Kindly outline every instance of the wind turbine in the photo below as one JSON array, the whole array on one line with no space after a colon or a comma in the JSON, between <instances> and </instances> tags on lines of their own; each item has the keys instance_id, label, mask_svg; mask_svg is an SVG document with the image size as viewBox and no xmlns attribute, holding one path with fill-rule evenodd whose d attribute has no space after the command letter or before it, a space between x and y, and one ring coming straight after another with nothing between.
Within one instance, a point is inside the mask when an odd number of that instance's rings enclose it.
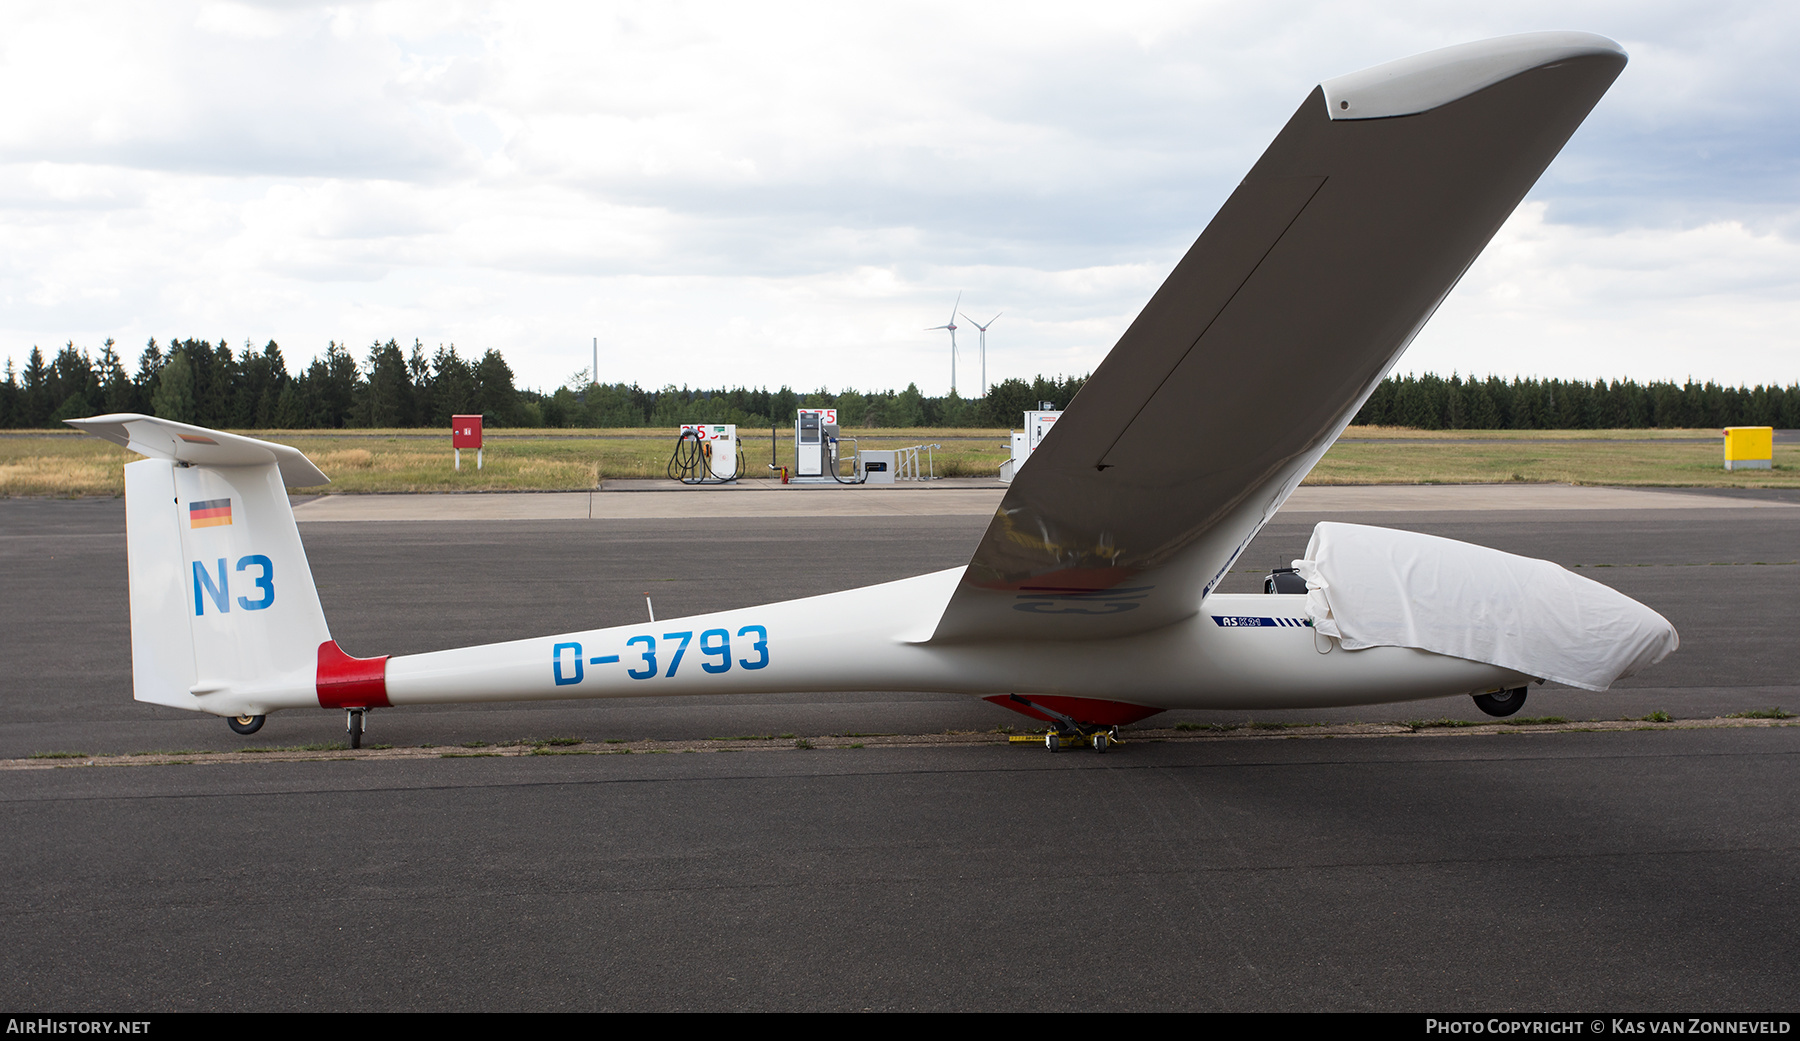
<instances>
[{"instance_id":1,"label":"wind turbine","mask_svg":"<svg viewBox=\"0 0 1800 1041\"><path fill-rule=\"evenodd\" d=\"M951 391L953 395L956 390L956 359L957 351L956 346L955 333L958 327L954 321L960 305L960 291L952 310L949 322L945 326L931 327L925 331L935 331L941 329L949 330L952 349L952 372Z\"/></svg>"},{"instance_id":2,"label":"wind turbine","mask_svg":"<svg viewBox=\"0 0 1800 1041\"><path fill-rule=\"evenodd\" d=\"M988 387L985 375L985 335L987 330L1004 312L999 312L985 325L977 323L966 315L962 316L978 329L980 333L981 396L985 398Z\"/></svg>"}]
</instances>

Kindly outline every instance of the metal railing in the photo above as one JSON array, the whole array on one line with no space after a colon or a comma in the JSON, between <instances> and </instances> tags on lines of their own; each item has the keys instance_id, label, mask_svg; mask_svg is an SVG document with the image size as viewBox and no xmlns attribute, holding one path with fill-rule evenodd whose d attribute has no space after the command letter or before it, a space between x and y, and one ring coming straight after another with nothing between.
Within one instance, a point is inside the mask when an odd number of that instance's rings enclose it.
<instances>
[{"instance_id":1,"label":"metal railing","mask_svg":"<svg viewBox=\"0 0 1800 1041\"><path fill-rule=\"evenodd\" d=\"M895 480L936 480L933 451L942 449L941 444L925 444L895 449ZM921 476L920 467L920 452L925 453L925 473Z\"/></svg>"}]
</instances>

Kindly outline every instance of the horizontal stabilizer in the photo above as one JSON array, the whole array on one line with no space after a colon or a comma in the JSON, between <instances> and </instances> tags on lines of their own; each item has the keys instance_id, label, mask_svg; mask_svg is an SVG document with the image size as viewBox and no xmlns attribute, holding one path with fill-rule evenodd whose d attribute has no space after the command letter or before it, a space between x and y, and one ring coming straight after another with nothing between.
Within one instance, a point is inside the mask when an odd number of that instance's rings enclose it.
<instances>
[{"instance_id":1,"label":"horizontal stabilizer","mask_svg":"<svg viewBox=\"0 0 1800 1041\"><path fill-rule=\"evenodd\" d=\"M89 418L65 420L70 426L148 457L213 467L258 465L272 462L278 467L283 483L289 487L309 487L329 483L329 478L297 449L276 443L139 414L113 414Z\"/></svg>"}]
</instances>

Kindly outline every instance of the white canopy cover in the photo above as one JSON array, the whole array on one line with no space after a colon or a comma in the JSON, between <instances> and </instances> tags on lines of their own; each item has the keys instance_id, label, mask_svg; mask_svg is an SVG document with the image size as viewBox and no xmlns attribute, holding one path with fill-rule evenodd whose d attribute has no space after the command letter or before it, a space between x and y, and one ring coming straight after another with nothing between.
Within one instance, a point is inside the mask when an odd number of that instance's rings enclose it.
<instances>
[{"instance_id":1,"label":"white canopy cover","mask_svg":"<svg viewBox=\"0 0 1800 1041\"><path fill-rule=\"evenodd\" d=\"M1574 574L1556 564L1433 536L1363 525L1327 522L1316 525L1304 559L1292 562L1308 585L1307 612L1317 632L1337 638L1348 651L1377 646L1408 647L1496 665L1591 691L1605 690L1617 679L1661 660L1679 645L1676 630L1661 614L1610 588Z\"/></svg>"}]
</instances>

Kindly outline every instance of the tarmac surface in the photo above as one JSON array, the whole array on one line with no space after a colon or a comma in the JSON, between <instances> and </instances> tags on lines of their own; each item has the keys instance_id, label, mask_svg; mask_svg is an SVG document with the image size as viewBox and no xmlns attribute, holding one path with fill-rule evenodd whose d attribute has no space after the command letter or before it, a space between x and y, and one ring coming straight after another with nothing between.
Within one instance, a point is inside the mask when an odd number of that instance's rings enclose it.
<instances>
[{"instance_id":1,"label":"tarmac surface","mask_svg":"<svg viewBox=\"0 0 1800 1041\"><path fill-rule=\"evenodd\" d=\"M1029 722L971 698L845 694L401 709L372 715L370 741L454 749L455 758L0 771L0 1005L27 1010L991 1009L1794 1010L1799 965L1800 727L1362 736L1130 743L1103 757L992 743L795 750L792 742L744 742L745 753L486 756L462 744L555 736L676 742L735 735L980 732ZM999 499L993 488L898 489L884 506L862 488L760 493L594 493L601 514L535 520L551 496L332 497L296 509L334 636L353 654L403 653L636 620L650 590L660 618L825 592L961 564ZM1558 561L1656 607L1681 630L1681 650L1606 694L1534 687L1524 716L1708 718L1777 705L1800 713L1793 634L1800 625L1800 507L1778 495L1443 486L1400 489L1304 489L1252 545L1224 588L1243 592L1302 551L1313 522L1330 518L1419 530ZM221 722L130 701L122 505L118 500L0 500L1 758L245 747ZM1485 719L1463 698L1346 710L1164 714L1145 724ZM342 739L336 713L280 713L251 742L280 747ZM820 504L811 514L747 513L787 500Z\"/></svg>"},{"instance_id":2,"label":"tarmac surface","mask_svg":"<svg viewBox=\"0 0 1800 1041\"><path fill-rule=\"evenodd\" d=\"M615 480L596 492L490 493L435 495L324 495L296 502L297 521L605 520L740 517L865 517L946 516L992 517L1007 486L985 478L885 485L784 484L771 480L749 480L722 486L684 486L667 481ZM1408 512L1519 510L1610 510L1738 508L1780 501L1771 499L1732 500L1680 491L1583 487L1564 485L1419 485L1415 486L1308 486L1297 489L1286 505L1285 513Z\"/></svg>"}]
</instances>

